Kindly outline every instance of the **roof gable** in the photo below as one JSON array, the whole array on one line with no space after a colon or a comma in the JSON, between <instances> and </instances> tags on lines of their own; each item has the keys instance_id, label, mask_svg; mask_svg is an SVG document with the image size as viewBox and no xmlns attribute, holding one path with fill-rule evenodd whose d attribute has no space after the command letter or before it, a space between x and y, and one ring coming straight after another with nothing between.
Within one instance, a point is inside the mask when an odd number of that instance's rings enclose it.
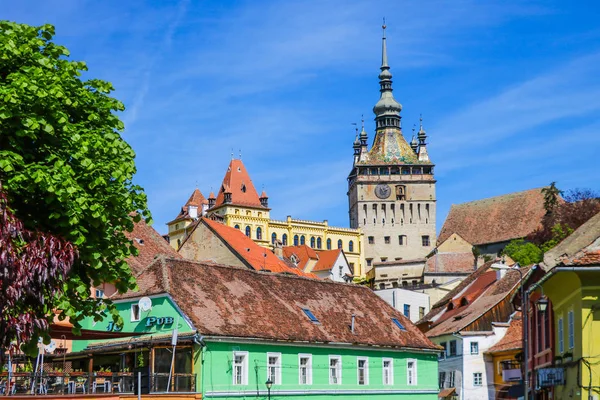
<instances>
[{"instance_id":1,"label":"roof gable","mask_svg":"<svg viewBox=\"0 0 600 400\"><path fill-rule=\"evenodd\" d=\"M316 251L310 247L306 245L300 245L298 246L287 246L282 248L283 254L286 259L292 260L293 255L297 260L297 267L304 271L308 263L312 260L314 261L320 259Z\"/></svg>"},{"instance_id":2,"label":"roof gable","mask_svg":"<svg viewBox=\"0 0 600 400\"><path fill-rule=\"evenodd\" d=\"M127 260L128 265L134 274L146 267L159 255L164 255L177 258L181 257L157 231L148 225L143 219L134 224L133 232L126 232L125 234L133 243L140 253L136 256L130 256Z\"/></svg>"},{"instance_id":3,"label":"roof gable","mask_svg":"<svg viewBox=\"0 0 600 400\"><path fill-rule=\"evenodd\" d=\"M305 278L296 276L253 271L248 269L162 257L137 276L140 290L134 297L163 293L169 293L176 303L189 318L199 333L205 336L214 336L325 343L344 343L356 345L383 346L429 349L433 350L438 348L408 320L398 311L386 303L367 287ZM311 322L303 311L303 307L308 309L318 318L318 324ZM392 318L397 319L407 330L402 330L393 324ZM355 318L355 332L349 330L353 314Z\"/></svg>"},{"instance_id":4,"label":"roof gable","mask_svg":"<svg viewBox=\"0 0 600 400\"><path fill-rule=\"evenodd\" d=\"M498 342L490 348L488 349L487 353L494 353L513 350L517 350L522 349L522 331L522 323L521 312L516 312L511 319L509 327L506 332L503 338Z\"/></svg>"},{"instance_id":5,"label":"roof gable","mask_svg":"<svg viewBox=\"0 0 600 400\"><path fill-rule=\"evenodd\" d=\"M472 252L464 253L444 253L440 252L435 254L427 260L426 265L425 272L430 273L472 273L475 269L475 258Z\"/></svg>"},{"instance_id":6,"label":"roof gable","mask_svg":"<svg viewBox=\"0 0 600 400\"><path fill-rule=\"evenodd\" d=\"M257 192L244 165L240 159L232 159L226 173L216 199L215 207L225 204L225 193L231 193L231 202L227 204L260 208L265 208L261 203Z\"/></svg>"},{"instance_id":7,"label":"roof gable","mask_svg":"<svg viewBox=\"0 0 600 400\"><path fill-rule=\"evenodd\" d=\"M544 267L551 268L558 264L573 266L600 265L600 212L587 221L556 246L544 255Z\"/></svg>"},{"instance_id":8,"label":"roof gable","mask_svg":"<svg viewBox=\"0 0 600 400\"><path fill-rule=\"evenodd\" d=\"M332 250L328 250L320 251L318 254L319 259L315 266L314 265L313 271L329 271L333 268L340 257L342 252L342 249L334 249Z\"/></svg>"},{"instance_id":9,"label":"roof gable","mask_svg":"<svg viewBox=\"0 0 600 400\"><path fill-rule=\"evenodd\" d=\"M438 243L442 243L453 233L457 233L468 242L477 245L501 242L527 236L539 227L546 212L544 208L544 198L540 188L454 205L452 205L438 238Z\"/></svg>"}]
</instances>

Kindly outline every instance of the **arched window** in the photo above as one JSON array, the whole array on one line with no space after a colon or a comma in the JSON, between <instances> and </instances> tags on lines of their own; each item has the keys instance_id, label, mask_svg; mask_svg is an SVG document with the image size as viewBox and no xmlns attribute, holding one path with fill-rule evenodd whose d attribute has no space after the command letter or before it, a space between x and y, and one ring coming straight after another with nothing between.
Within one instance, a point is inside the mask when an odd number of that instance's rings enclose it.
<instances>
[{"instance_id":1,"label":"arched window","mask_svg":"<svg viewBox=\"0 0 600 400\"><path fill-rule=\"evenodd\" d=\"M237 223L234 227L234 228L239 230L240 228L240 227Z\"/></svg>"},{"instance_id":2,"label":"arched window","mask_svg":"<svg viewBox=\"0 0 600 400\"><path fill-rule=\"evenodd\" d=\"M282 244L283 246L287 246L288 242L287 244L287 234L283 234L282 237Z\"/></svg>"},{"instance_id":3,"label":"arched window","mask_svg":"<svg viewBox=\"0 0 600 400\"><path fill-rule=\"evenodd\" d=\"M262 238L262 231L261 227L257 227L256 232L256 238L259 240L263 239Z\"/></svg>"},{"instance_id":4,"label":"arched window","mask_svg":"<svg viewBox=\"0 0 600 400\"><path fill-rule=\"evenodd\" d=\"M317 238L317 248L320 249L322 248L322 242L321 238Z\"/></svg>"},{"instance_id":5,"label":"arched window","mask_svg":"<svg viewBox=\"0 0 600 400\"><path fill-rule=\"evenodd\" d=\"M298 246L299 244L299 237L300 236L296 235L294 237L294 246Z\"/></svg>"},{"instance_id":6,"label":"arched window","mask_svg":"<svg viewBox=\"0 0 600 400\"><path fill-rule=\"evenodd\" d=\"M315 248L316 246L316 241L315 237L311 237L310 242L310 246L311 248Z\"/></svg>"},{"instance_id":7,"label":"arched window","mask_svg":"<svg viewBox=\"0 0 600 400\"><path fill-rule=\"evenodd\" d=\"M354 246L353 241L350 241L349 244L349 248L348 246L349 252L354 252Z\"/></svg>"},{"instance_id":8,"label":"arched window","mask_svg":"<svg viewBox=\"0 0 600 400\"><path fill-rule=\"evenodd\" d=\"M343 245L343 243L341 239L339 239L337 245L338 249L342 249Z\"/></svg>"},{"instance_id":9,"label":"arched window","mask_svg":"<svg viewBox=\"0 0 600 400\"><path fill-rule=\"evenodd\" d=\"M331 248L332 244L331 239L327 239L326 244L327 250L331 250Z\"/></svg>"},{"instance_id":10,"label":"arched window","mask_svg":"<svg viewBox=\"0 0 600 400\"><path fill-rule=\"evenodd\" d=\"M303 234L300 238L300 243L301 245L305 245L305 237Z\"/></svg>"},{"instance_id":11,"label":"arched window","mask_svg":"<svg viewBox=\"0 0 600 400\"><path fill-rule=\"evenodd\" d=\"M179 248L181 245L181 239L177 239L177 247Z\"/></svg>"},{"instance_id":12,"label":"arched window","mask_svg":"<svg viewBox=\"0 0 600 400\"><path fill-rule=\"evenodd\" d=\"M276 233L272 233L272 237L271 240L272 244L276 244L275 243L277 239L277 235Z\"/></svg>"},{"instance_id":13,"label":"arched window","mask_svg":"<svg viewBox=\"0 0 600 400\"><path fill-rule=\"evenodd\" d=\"M247 237L251 237L251 230L250 226L247 226L245 229L245 233Z\"/></svg>"}]
</instances>

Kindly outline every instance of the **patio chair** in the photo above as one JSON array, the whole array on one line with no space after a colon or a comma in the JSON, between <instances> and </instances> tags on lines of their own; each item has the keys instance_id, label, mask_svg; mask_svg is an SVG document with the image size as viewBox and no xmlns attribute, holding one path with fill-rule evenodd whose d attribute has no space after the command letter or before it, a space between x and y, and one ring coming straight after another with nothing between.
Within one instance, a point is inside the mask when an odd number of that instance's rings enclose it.
<instances>
[{"instance_id":1,"label":"patio chair","mask_svg":"<svg viewBox=\"0 0 600 400\"><path fill-rule=\"evenodd\" d=\"M103 378L95 378L93 384L92 393L96 393L98 387L103 387L103 392L106 393L110 391L111 389L111 381L107 379Z\"/></svg>"}]
</instances>

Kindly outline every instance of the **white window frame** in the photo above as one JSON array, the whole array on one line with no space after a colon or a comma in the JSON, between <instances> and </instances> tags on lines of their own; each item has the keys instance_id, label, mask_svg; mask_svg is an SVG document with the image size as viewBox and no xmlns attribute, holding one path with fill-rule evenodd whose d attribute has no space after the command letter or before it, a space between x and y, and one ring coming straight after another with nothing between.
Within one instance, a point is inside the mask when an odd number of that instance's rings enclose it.
<instances>
[{"instance_id":1,"label":"white window frame","mask_svg":"<svg viewBox=\"0 0 600 400\"><path fill-rule=\"evenodd\" d=\"M299 374L298 379L299 385L312 385L312 354L308 354L300 353L298 356L298 372ZM306 383L302 383L302 370L301 359L304 359L302 358L308 359L308 363L306 365Z\"/></svg>"},{"instance_id":2,"label":"white window frame","mask_svg":"<svg viewBox=\"0 0 600 400\"><path fill-rule=\"evenodd\" d=\"M557 330L558 342L559 353L563 354L564 350L564 320L562 314L558 320Z\"/></svg>"},{"instance_id":3,"label":"white window frame","mask_svg":"<svg viewBox=\"0 0 600 400\"><path fill-rule=\"evenodd\" d=\"M130 311L130 321L133 322L139 322L141 319L141 311L138 304L136 302L135 304L131 304ZM137 320L135 317L134 307L137 307Z\"/></svg>"},{"instance_id":4,"label":"white window frame","mask_svg":"<svg viewBox=\"0 0 600 400\"><path fill-rule=\"evenodd\" d=\"M572 309L568 311L568 341L569 349L574 349L575 345L574 330L574 312Z\"/></svg>"},{"instance_id":5,"label":"white window frame","mask_svg":"<svg viewBox=\"0 0 600 400\"><path fill-rule=\"evenodd\" d=\"M384 386L389 386L394 384L394 376L393 359L391 358L383 358L382 361L382 382ZM386 371L385 362L389 362L389 367L387 368L388 372L389 379L387 383L386 382Z\"/></svg>"},{"instance_id":6,"label":"white window frame","mask_svg":"<svg viewBox=\"0 0 600 400\"><path fill-rule=\"evenodd\" d=\"M329 358L329 366L328 370L329 374L329 384L334 385L341 385L342 383L342 357L338 355L330 355ZM333 382L331 372L332 369L331 364L331 360L333 359L337 360L337 363L335 368L337 380L339 382L335 383Z\"/></svg>"},{"instance_id":7,"label":"white window frame","mask_svg":"<svg viewBox=\"0 0 600 400\"><path fill-rule=\"evenodd\" d=\"M100 299L104 297L104 290L97 288L95 288L95 296L96 298L100 298Z\"/></svg>"},{"instance_id":8,"label":"white window frame","mask_svg":"<svg viewBox=\"0 0 600 400\"><path fill-rule=\"evenodd\" d=\"M478 341L472 341L474 342L470 342L470 354L473 355L478 355L479 353L479 345ZM476 348L475 347L475 352L474 349L474 344Z\"/></svg>"},{"instance_id":9,"label":"white window frame","mask_svg":"<svg viewBox=\"0 0 600 400\"><path fill-rule=\"evenodd\" d=\"M271 370L272 366L275 370L274 378L272 381L274 385L281 385L281 366L282 364L281 353L269 352L267 354L267 380L271 378L270 368ZM276 363L273 367L269 362L269 358L273 357L277 359Z\"/></svg>"},{"instance_id":10,"label":"white window frame","mask_svg":"<svg viewBox=\"0 0 600 400\"><path fill-rule=\"evenodd\" d=\"M248 384L248 351L233 351L232 368L232 384L235 386L242 386ZM235 360L238 355L244 357L241 364L242 370L241 378L242 382L240 383L236 383L236 364Z\"/></svg>"},{"instance_id":11,"label":"white window frame","mask_svg":"<svg viewBox=\"0 0 600 400\"><path fill-rule=\"evenodd\" d=\"M483 386L483 374L480 372L474 372L473 375L473 386L478 386L476 387ZM479 378L479 383L477 383L477 381Z\"/></svg>"},{"instance_id":12,"label":"white window frame","mask_svg":"<svg viewBox=\"0 0 600 400\"><path fill-rule=\"evenodd\" d=\"M406 369L407 373L406 375L407 377L407 385L410 386L415 386L418 384L417 375L417 359L407 359ZM410 369L409 370L409 365L412 361L413 365L413 372L412 377L413 375L414 382L410 383L410 377L409 373Z\"/></svg>"},{"instance_id":13,"label":"white window frame","mask_svg":"<svg viewBox=\"0 0 600 400\"><path fill-rule=\"evenodd\" d=\"M368 385L369 383L369 361L368 357L357 357L357 385L362 386ZM359 366L361 361L364 361L364 383L360 384L360 366Z\"/></svg>"}]
</instances>

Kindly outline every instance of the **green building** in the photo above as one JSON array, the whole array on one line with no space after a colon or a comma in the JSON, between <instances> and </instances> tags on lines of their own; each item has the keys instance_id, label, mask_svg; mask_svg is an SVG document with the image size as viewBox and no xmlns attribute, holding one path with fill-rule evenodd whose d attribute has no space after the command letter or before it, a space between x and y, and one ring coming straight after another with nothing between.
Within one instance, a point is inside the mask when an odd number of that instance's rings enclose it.
<instances>
[{"instance_id":1,"label":"green building","mask_svg":"<svg viewBox=\"0 0 600 400\"><path fill-rule=\"evenodd\" d=\"M384 398L437 399L438 387L437 347L401 314L365 287L247 269L161 257L137 274L139 292L112 296L125 322L122 331L127 332L140 332L140 336L97 342L82 342L73 354L93 355L93 370L130 371L140 363L150 366L153 392L166 391L171 362L174 358L170 390L198 392L205 398L236 399L267 398L266 380L272 382L271 399L323 398L358 399ZM117 330L112 323L86 321L85 329ZM175 326L178 333L177 347L173 358L171 341ZM143 296L151 300L151 308L144 304Z\"/></svg>"}]
</instances>

